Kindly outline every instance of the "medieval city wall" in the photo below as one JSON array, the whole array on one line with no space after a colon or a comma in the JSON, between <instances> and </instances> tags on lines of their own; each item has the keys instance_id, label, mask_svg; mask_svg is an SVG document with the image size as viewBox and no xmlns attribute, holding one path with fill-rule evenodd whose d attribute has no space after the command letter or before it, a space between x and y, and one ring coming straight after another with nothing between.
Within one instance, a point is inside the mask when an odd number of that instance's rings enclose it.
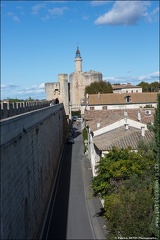
<instances>
[{"instance_id":1,"label":"medieval city wall","mask_svg":"<svg viewBox=\"0 0 160 240\"><path fill-rule=\"evenodd\" d=\"M53 184L58 164L60 159L60 155L63 149L65 126L64 122L66 121L63 104L57 104L57 105L37 110L1 120L0 124L1 130L1 177L0 181L1 187L1 239L33 239L37 238L40 229L44 218L50 195L51 188Z\"/></svg>"}]
</instances>

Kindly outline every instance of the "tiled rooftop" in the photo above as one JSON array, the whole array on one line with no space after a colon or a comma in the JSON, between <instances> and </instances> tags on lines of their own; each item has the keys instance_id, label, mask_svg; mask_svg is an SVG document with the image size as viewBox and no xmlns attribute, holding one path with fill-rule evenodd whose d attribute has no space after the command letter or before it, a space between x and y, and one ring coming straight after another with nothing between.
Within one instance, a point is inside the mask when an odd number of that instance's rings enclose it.
<instances>
[{"instance_id":1,"label":"tiled rooftop","mask_svg":"<svg viewBox=\"0 0 160 240\"><path fill-rule=\"evenodd\" d=\"M97 129L97 123L100 123L100 126L103 127L113 123L121 119L125 118L124 112L125 114L126 110L122 109L123 110L93 110L85 111L83 118L87 121L87 123L93 131ZM151 115L146 115L145 112L147 109L148 108L143 108L141 109L127 109L127 113L128 117L129 118L133 120L138 121L138 112L140 112L141 116L141 122L146 124L150 124L152 121L153 123L155 110L154 108L148 109L151 111Z\"/></svg>"},{"instance_id":2,"label":"tiled rooftop","mask_svg":"<svg viewBox=\"0 0 160 240\"><path fill-rule=\"evenodd\" d=\"M111 104L112 105L116 104L120 105L121 104L125 104L126 102L125 96L130 96L130 100L128 104L135 103L133 104L138 104L156 103L157 101L157 92L152 92L148 93L148 92L146 93L126 93L118 94L114 93L102 94L89 94L88 97L88 105L107 105Z\"/></svg>"},{"instance_id":3,"label":"tiled rooftop","mask_svg":"<svg viewBox=\"0 0 160 240\"><path fill-rule=\"evenodd\" d=\"M95 137L93 137L93 141L96 146L97 146L99 150L107 151L112 149L112 147L123 148L131 147L133 149L137 149L139 140L142 139L141 130L136 129L136 128L131 127L130 126L128 130L125 130L125 126L121 127L120 127L108 132ZM153 135L153 133L147 130L146 129L145 134L144 140L147 144L152 139Z\"/></svg>"}]
</instances>

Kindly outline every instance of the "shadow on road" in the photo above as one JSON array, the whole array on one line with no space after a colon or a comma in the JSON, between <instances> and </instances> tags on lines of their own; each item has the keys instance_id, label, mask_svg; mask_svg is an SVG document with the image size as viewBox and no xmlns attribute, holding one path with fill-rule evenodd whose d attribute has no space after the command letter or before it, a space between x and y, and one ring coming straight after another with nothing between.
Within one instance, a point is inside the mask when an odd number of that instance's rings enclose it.
<instances>
[{"instance_id":1,"label":"shadow on road","mask_svg":"<svg viewBox=\"0 0 160 240\"><path fill-rule=\"evenodd\" d=\"M43 234L43 239L53 239L51 240L58 239L66 239L67 231L67 226L68 208L69 202L70 184L71 166L72 148L72 144L65 144L64 151L64 156L61 161L61 163L57 177L53 193L52 198L49 215L47 220L46 222L45 231Z\"/></svg>"}]
</instances>

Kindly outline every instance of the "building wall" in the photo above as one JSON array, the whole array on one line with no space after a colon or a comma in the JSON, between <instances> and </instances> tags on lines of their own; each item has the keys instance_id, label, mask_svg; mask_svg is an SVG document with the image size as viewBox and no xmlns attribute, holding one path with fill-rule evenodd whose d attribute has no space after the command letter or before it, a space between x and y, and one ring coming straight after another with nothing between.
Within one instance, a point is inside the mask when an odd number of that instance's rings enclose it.
<instances>
[{"instance_id":1,"label":"building wall","mask_svg":"<svg viewBox=\"0 0 160 240\"><path fill-rule=\"evenodd\" d=\"M81 111L83 115L85 110L85 109L90 110L118 110L125 109L123 110L128 109L135 109L144 108L148 105L153 108L156 108L157 107L157 103L146 103L132 104L131 103L127 104L121 105L123 104L115 105L117 104L110 105L112 104L108 105L107 104L105 105L92 105L86 106L82 105L81 107Z\"/></svg>"},{"instance_id":2,"label":"building wall","mask_svg":"<svg viewBox=\"0 0 160 240\"><path fill-rule=\"evenodd\" d=\"M49 83L45 83L45 84L46 100L49 101L50 101L56 98L59 98L60 92L60 84L57 82L47 82Z\"/></svg>"},{"instance_id":3,"label":"building wall","mask_svg":"<svg viewBox=\"0 0 160 240\"><path fill-rule=\"evenodd\" d=\"M50 195L51 187L52 187L64 142L65 125L65 115L62 103L57 105L53 106L5 119L0 122L1 130L1 177L0 181L1 187L1 239L33 239L37 238L40 229L43 221Z\"/></svg>"},{"instance_id":4,"label":"building wall","mask_svg":"<svg viewBox=\"0 0 160 240\"><path fill-rule=\"evenodd\" d=\"M54 99L58 98L60 103L63 103L64 105L65 111L68 116L69 112L69 100L68 91L69 93L68 86L68 74L58 74L58 82L51 82L45 83L46 100L48 101L52 101Z\"/></svg>"},{"instance_id":5,"label":"building wall","mask_svg":"<svg viewBox=\"0 0 160 240\"><path fill-rule=\"evenodd\" d=\"M90 72L75 72L70 74L70 99L72 106L72 108L76 107L80 109L80 107L82 99L84 99L85 89L85 87L96 81L97 82L102 81L102 74L98 72L92 71L88 71Z\"/></svg>"},{"instance_id":6,"label":"building wall","mask_svg":"<svg viewBox=\"0 0 160 240\"><path fill-rule=\"evenodd\" d=\"M133 87L135 88L127 88L117 89L113 90L113 93L142 93L142 88L136 87L138 88Z\"/></svg>"},{"instance_id":7,"label":"building wall","mask_svg":"<svg viewBox=\"0 0 160 240\"><path fill-rule=\"evenodd\" d=\"M60 84L60 89L59 102L64 104L65 111L68 116L69 114L69 96L68 92L69 94L68 87L68 74L59 74L58 76L59 86Z\"/></svg>"}]
</instances>

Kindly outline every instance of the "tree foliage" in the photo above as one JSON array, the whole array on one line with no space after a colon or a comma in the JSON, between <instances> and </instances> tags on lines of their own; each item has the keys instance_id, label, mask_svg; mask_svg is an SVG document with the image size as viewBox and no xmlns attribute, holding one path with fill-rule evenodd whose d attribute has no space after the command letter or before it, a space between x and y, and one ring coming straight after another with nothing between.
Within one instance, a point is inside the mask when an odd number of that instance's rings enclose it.
<instances>
[{"instance_id":1,"label":"tree foliage","mask_svg":"<svg viewBox=\"0 0 160 240\"><path fill-rule=\"evenodd\" d=\"M157 95L157 107L155 111L154 122L154 136L155 140L154 144L155 142L154 147L154 152L155 160L156 158L159 162L160 160L160 93L158 94Z\"/></svg>"},{"instance_id":2,"label":"tree foliage","mask_svg":"<svg viewBox=\"0 0 160 240\"><path fill-rule=\"evenodd\" d=\"M153 129L154 133L154 143L153 152L156 163L155 166L155 178L154 195L155 200L154 211L154 216L152 228L153 228L154 235L159 239L160 236L159 233L160 230L158 224L155 223L160 221L159 220L160 204L159 198L160 190L159 192L160 186L160 173L159 169L160 165L160 94L157 94L157 107L155 112L154 121L154 125Z\"/></svg>"},{"instance_id":3,"label":"tree foliage","mask_svg":"<svg viewBox=\"0 0 160 240\"><path fill-rule=\"evenodd\" d=\"M87 85L85 89L85 94L95 94L99 93L103 94L108 93L113 93L113 89L111 84L109 82L101 81L99 82L95 82L91 83L88 87Z\"/></svg>"},{"instance_id":4,"label":"tree foliage","mask_svg":"<svg viewBox=\"0 0 160 240\"><path fill-rule=\"evenodd\" d=\"M142 82L137 85L137 86L141 86L142 87L142 91L145 92L158 92L160 88L160 83L155 81L156 82L149 83L142 81Z\"/></svg>"},{"instance_id":5,"label":"tree foliage","mask_svg":"<svg viewBox=\"0 0 160 240\"><path fill-rule=\"evenodd\" d=\"M146 145L140 141L138 152L132 152L131 149L123 149L113 148L103 159L102 157L96 167L97 171L97 175L93 178L92 183L92 187L94 196L98 196L104 199L104 216L107 222L107 227L109 234L109 239L115 239L115 237L130 237L134 236L143 237L149 237L153 234L151 226L153 215L153 189L154 169L155 161L152 153L150 150L151 145Z\"/></svg>"},{"instance_id":6,"label":"tree foliage","mask_svg":"<svg viewBox=\"0 0 160 240\"><path fill-rule=\"evenodd\" d=\"M118 186L118 182L122 182L127 179L128 179L134 174L138 175L136 176L141 176L146 171L153 169L154 165L154 161L153 157L145 152L145 155L142 155L142 151L138 150L140 151L138 153L130 151L130 149L123 149L113 148L105 157L100 160L96 167L97 175L93 179L92 183L92 187L94 191L94 195L97 196L104 197L108 194L109 194L116 189L115 188ZM111 181L115 183L115 185L110 183L112 182Z\"/></svg>"}]
</instances>

